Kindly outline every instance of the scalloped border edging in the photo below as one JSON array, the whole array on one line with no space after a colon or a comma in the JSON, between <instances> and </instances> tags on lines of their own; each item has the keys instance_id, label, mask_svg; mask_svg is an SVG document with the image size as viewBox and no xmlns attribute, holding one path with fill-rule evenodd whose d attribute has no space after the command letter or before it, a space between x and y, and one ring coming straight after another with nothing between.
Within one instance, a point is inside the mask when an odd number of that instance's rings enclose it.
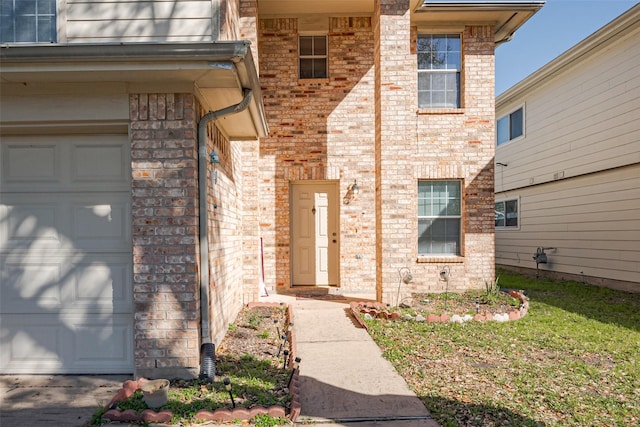
<instances>
[{"instance_id":1,"label":"scalloped border edging","mask_svg":"<svg viewBox=\"0 0 640 427\"><path fill-rule=\"evenodd\" d=\"M465 317L458 315L454 315L450 316L446 314L439 315L429 314L424 318L420 320L412 319L416 321L423 321L433 323L462 323L471 320L483 322L488 321L494 321L501 322L517 320L527 315L529 306L529 301L522 291L511 290L507 293L514 298L520 301L518 309L501 314L479 313L472 316ZM353 316L360 326L367 330L369 329L360 314L369 314L371 317L379 319L390 319L394 320L404 318L399 312L390 312L387 305L379 302L350 302L350 309Z\"/></svg>"},{"instance_id":2,"label":"scalloped border edging","mask_svg":"<svg viewBox=\"0 0 640 427\"><path fill-rule=\"evenodd\" d=\"M274 405L267 407L258 405L250 409L244 408L236 408L232 409L220 408L214 411L200 410L195 416L195 420L202 421L229 422L235 420L249 420L260 414L267 414L275 418L280 417L288 419L295 422L301 411L299 392L299 367L293 371L293 375L289 387L289 393L291 400L288 415L286 408L280 405ZM173 415L171 411L165 410L157 412L151 409L146 409L139 414L134 410L119 411L115 409L108 409L101 417L111 421L126 422L169 423ZM115 408L115 404L130 397L149 380L144 377L137 380L128 380L124 382L122 387L110 401L106 408ZM288 304L273 302L252 302L245 306L249 309L256 307L279 307L286 306L290 324L294 324L292 307ZM291 365L296 357L297 344L295 330L292 326L289 330L289 341L290 353L289 364Z\"/></svg>"}]
</instances>

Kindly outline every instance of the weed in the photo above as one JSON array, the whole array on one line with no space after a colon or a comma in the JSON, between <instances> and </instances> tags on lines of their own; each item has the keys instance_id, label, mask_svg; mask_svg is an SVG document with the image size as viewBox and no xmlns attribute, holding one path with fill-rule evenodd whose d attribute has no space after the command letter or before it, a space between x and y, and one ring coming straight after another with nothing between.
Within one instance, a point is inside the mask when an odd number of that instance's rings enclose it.
<instances>
[{"instance_id":1,"label":"weed","mask_svg":"<svg viewBox=\"0 0 640 427\"><path fill-rule=\"evenodd\" d=\"M500 296L500 287L498 284L500 276L497 276L494 282L492 283L485 281L485 293L483 296L483 302L489 304L493 304L497 302Z\"/></svg>"},{"instance_id":2,"label":"weed","mask_svg":"<svg viewBox=\"0 0 640 427\"><path fill-rule=\"evenodd\" d=\"M252 329L258 329L259 324L261 323L262 317L259 313L255 312L254 312L250 314L249 315L247 319L248 327Z\"/></svg>"},{"instance_id":3,"label":"weed","mask_svg":"<svg viewBox=\"0 0 640 427\"><path fill-rule=\"evenodd\" d=\"M281 426L285 424L289 424L289 421L280 417L273 417L267 414L257 414L252 420L253 424L257 427L272 427Z\"/></svg>"}]
</instances>

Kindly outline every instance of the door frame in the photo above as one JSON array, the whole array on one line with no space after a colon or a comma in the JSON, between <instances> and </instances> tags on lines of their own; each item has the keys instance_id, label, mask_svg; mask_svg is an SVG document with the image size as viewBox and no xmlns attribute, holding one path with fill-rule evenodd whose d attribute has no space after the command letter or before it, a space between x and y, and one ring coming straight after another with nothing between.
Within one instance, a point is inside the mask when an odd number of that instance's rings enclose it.
<instances>
[{"instance_id":1,"label":"door frame","mask_svg":"<svg viewBox=\"0 0 640 427\"><path fill-rule=\"evenodd\" d=\"M339 195L340 185L340 180L300 180L298 181L289 181L289 228L290 238L289 253L290 287L315 286L313 287L330 286L340 287L340 275L341 271L340 258L341 242L340 235L340 199ZM316 284L312 285L296 285L294 282L294 268L295 256L293 236L294 224L294 186L322 186L329 187L333 190L328 200L329 205L328 216L329 223L332 217L335 222L335 231L337 239L336 250L331 253L335 270L332 274L335 278L335 284L320 285ZM316 262L318 261L316 256Z\"/></svg>"}]
</instances>

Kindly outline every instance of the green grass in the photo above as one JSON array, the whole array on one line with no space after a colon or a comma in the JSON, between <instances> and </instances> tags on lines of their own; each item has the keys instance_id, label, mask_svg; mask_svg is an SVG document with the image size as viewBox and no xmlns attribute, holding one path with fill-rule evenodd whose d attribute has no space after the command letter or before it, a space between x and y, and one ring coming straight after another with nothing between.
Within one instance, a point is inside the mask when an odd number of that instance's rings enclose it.
<instances>
[{"instance_id":1,"label":"green grass","mask_svg":"<svg viewBox=\"0 0 640 427\"><path fill-rule=\"evenodd\" d=\"M540 281L500 271L500 287L523 289L530 298L529 315L517 321L501 323L432 324L407 321L367 321L370 333L382 349L385 356L391 361L442 426L637 426L640 422L640 294L632 294L565 281L560 282Z\"/></svg>"}]
</instances>

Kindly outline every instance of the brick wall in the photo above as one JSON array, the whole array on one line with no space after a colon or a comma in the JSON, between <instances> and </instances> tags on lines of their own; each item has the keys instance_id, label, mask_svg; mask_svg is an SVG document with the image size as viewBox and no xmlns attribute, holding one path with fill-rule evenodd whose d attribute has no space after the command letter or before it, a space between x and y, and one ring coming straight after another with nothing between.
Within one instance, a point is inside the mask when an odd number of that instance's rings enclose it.
<instances>
[{"instance_id":1,"label":"brick wall","mask_svg":"<svg viewBox=\"0 0 640 427\"><path fill-rule=\"evenodd\" d=\"M378 299L388 303L396 304L400 268L414 266L417 250L416 185L411 166L416 162L416 135L417 83L416 59L411 50L411 33L409 0L380 0L375 11L376 75L376 187L377 191L376 204L376 249L378 258L376 292Z\"/></svg>"},{"instance_id":2,"label":"brick wall","mask_svg":"<svg viewBox=\"0 0 640 427\"><path fill-rule=\"evenodd\" d=\"M134 310L135 370L137 376L151 376L170 375L187 376L197 369L199 362L199 314L197 256L196 252L198 235L197 194L196 102L193 96L184 94L136 94L130 96L132 192L132 217Z\"/></svg>"},{"instance_id":3,"label":"brick wall","mask_svg":"<svg viewBox=\"0 0 640 427\"><path fill-rule=\"evenodd\" d=\"M348 18L325 18L331 56L329 63L329 79L297 79L297 43L299 32L298 21L292 18L260 19L259 38L260 75L270 136L261 140L260 157L260 226L265 248L265 267L266 283L271 287L288 287L290 283L289 183L293 181L312 180L329 180L339 183L339 200L343 200L348 186L357 180L361 194L348 204L340 203L340 224L341 286L346 289L372 289L375 278L374 228L373 117L373 48L371 19L367 17Z\"/></svg>"},{"instance_id":4,"label":"brick wall","mask_svg":"<svg viewBox=\"0 0 640 427\"><path fill-rule=\"evenodd\" d=\"M135 341L135 367L137 376L156 377L190 377L199 372L200 325L200 287L198 269L199 260L198 171L197 121L206 113L191 94L139 94L130 96L133 192L132 196L134 269ZM214 150L219 154L220 164L208 165L207 186L210 297L209 314L212 341L217 344L222 340L229 323L233 322L245 299L256 299L258 281L256 200L246 200L243 190L246 173L247 185L256 185L257 146L255 142L231 142L210 122L207 131L207 154ZM249 170L243 170L245 153L248 160Z\"/></svg>"},{"instance_id":5,"label":"brick wall","mask_svg":"<svg viewBox=\"0 0 640 427\"><path fill-rule=\"evenodd\" d=\"M265 239L267 283L285 287L290 285L289 182L297 180L340 180L341 199L348 185L357 180L361 192L355 201L340 206L341 262L341 286L346 289L376 289L378 299L395 304L398 299L399 268L410 267L415 279L411 285L402 285L401 298L412 292L443 291L445 287L438 274L446 265L451 271L450 290L482 287L494 277L493 220L494 87L493 29L489 27L466 27L463 34L462 108L450 110L417 110L417 87L416 28L411 25L410 0L378 0L373 18L327 18L326 26L329 37L329 79L299 80L297 76L297 36L305 30L295 18L261 19L258 37L263 94L271 135L260 142L260 222L262 235ZM459 257L418 257L417 182L421 179L459 179L464 183L463 254Z\"/></svg>"},{"instance_id":6,"label":"brick wall","mask_svg":"<svg viewBox=\"0 0 640 427\"><path fill-rule=\"evenodd\" d=\"M243 226L244 215L243 196L243 160L242 143L232 142L215 127L211 122L208 127L207 153L215 149L221 163L208 165L208 226L210 275L210 316L212 340L216 345L220 343L229 324L233 322L242 306L243 300L245 232ZM249 265L257 267L254 259ZM254 280L258 274L253 274Z\"/></svg>"},{"instance_id":7,"label":"brick wall","mask_svg":"<svg viewBox=\"0 0 640 427\"><path fill-rule=\"evenodd\" d=\"M450 270L449 291L483 287L486 281L492 281L494 276L493 215L494 99L494 71L493 32L491 27L466 27L463 36L463 108L451 110L418 110L416 89L417 65L415 42L418 30L411 27L407 1L382 0L376 16L376 166L378 197L376 201L377 219L377 254L378 258L377 293L379 299L393 304L414 292L439 292L445 290L446 282L440 281L438 273L447 266ZM417 238L417 181L421 179L460 179L464 182L462 257L418 257ZM402 267L409 267L414 278L413 283L398 288L400 279L398 270Z\"/></svg>"},{"instance_id":8,"label":"brick wall","mask_svg":"<svg viewBox=\"0 0 640 427\"><path fill-rule=\"evenodd\" d=\"M259 71L258 39L258 9L257 0L240 0L239 13L240 17L239 28L239 38L243 40L247 40L251 41L251 49L256 69Z\"/></svg>"},{"instance_id":9,"label":"brick wall","mask_svg":"<svg viewBox=\"0 0 640 427\"><path fill-rule=\"evenodd\" d=\"M413 169L415 179L462 179L464 184L463 203L463 256L455 260L440 257L426 257L413 268L416 288L431 291L443 291L446 283L439 280L438 273L447 265L450 271L449 289L457 291L473 288L484 288L484 283L494 281L494 182L493 161L495 149L494 116L494 37L492 27L466 27L462 35L463 45L463 93L462 108L457 111L421 111L417 118L418 140L416 162Z\"/></svg>"}]
</instances>

